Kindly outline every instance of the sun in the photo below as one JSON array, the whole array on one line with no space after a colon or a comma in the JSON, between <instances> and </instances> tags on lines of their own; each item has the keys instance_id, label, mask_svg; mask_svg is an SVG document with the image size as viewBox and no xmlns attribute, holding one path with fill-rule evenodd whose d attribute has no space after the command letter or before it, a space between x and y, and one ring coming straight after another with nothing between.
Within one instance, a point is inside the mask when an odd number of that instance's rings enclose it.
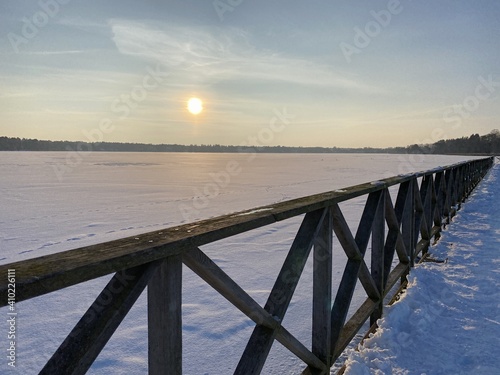
<instances>
[{"instance_id":1,"label":"sun","mask_svg":"<svg viewBox=\"0 0 500 375\"><path fill-rule=\"evenodd\" d=\"M203 108L203 103L199 98L193 97L189 99L187 103L187 108L190 113L194 115L197 115L202 112Z\"/></svg>"}]
</instances>

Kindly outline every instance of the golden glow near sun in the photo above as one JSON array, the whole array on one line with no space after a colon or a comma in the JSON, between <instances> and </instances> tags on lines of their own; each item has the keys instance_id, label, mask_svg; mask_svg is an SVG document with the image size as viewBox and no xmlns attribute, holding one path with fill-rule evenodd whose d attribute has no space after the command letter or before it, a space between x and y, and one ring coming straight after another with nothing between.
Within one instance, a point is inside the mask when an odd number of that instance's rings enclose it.
<instances>
[{"instance_id":1,"label":"golden glow near sun","mask_svg":"<svg viewBox=\"0 0 500 375\"><path fill-rule=\"evenodd\" d=\"M193 97L188 100L187 107L188 110L191 114L196 115L202 112L203 108L203 102L198 98Z\"/></svg>"}]
</instances>

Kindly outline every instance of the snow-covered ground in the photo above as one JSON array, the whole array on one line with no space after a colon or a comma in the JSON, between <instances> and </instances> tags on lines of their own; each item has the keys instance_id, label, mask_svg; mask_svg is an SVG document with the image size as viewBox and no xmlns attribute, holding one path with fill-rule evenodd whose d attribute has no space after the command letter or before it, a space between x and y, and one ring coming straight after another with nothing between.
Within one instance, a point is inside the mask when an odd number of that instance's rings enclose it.
<instances>
[{"instance_id":1,"label":"snow-covered ground","mask_svg":"<svg viewBox=\"0 0 500 375\"><path fill-rule=\"evenodd\" d=\"M407 375L470 374L493 375L500 374L500 356L498 350L500 338L500 219L498 208L500 193L500 165L497 164L467 202L446 231L440 241L431 251L435 258L448 259L446 264L424 263L417 266L412 270L407 291L399 301L387 309L380 323L380 328L372 337L365 341L359 352L352 350L347 361L346 375L369 375L396 374Z\"/></svg>"},{"instance_id":2,"label":"snow-covered ground","mask_svg":"<svg viewBox=\"0 0 500 375\"><path fill-rule=\"evenodd\" d=\"M452 164L469 158L452 156L408 156L369 154L293 154L289 155L201 154L95 153L83 154L28 153L0 153L0 260L3 264L155 230L202 218L210 217L400 174ZM185 374L232 374L254 326L252 322L187 269L183 269L183 365ZM0 374L36 375L110 278L104 277L18 304L16 368L9 368L5 357L0 363ZM202 247L207 254L261 304L265 302L300 223L300 218L295 218ZM90 370L89 374L147 374L147 335L146 298L142 295ZM311 276L312 264L308 262L284 321L286 328L309 346L311 332ZM275 342L262 374L297 374L304 367L302 362ZM364 203L361 199L342 204L348 223L355 229ZM338 285L345 260L342 250L336 245L334 256L334 284ZM7 311L4 307L0 312L4 319L4 337L0 336L0 347L7 345ZM360 304L364 299L364 293L355 293L354 302Z\"/></svg>"}]
</instances>

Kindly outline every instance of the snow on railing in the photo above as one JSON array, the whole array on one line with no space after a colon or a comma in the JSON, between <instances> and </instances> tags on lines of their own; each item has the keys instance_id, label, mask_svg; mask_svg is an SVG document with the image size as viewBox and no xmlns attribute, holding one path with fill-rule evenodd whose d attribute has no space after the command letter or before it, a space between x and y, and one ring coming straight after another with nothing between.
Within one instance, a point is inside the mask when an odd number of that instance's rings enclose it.
<instances>
[{"instance_id":1,"label":"snow on railing","mask_svg":"<svg viewBox=\"0 0 500 375\"><path fill-rule=\"evenodd\" d=\"M404 279L420 253L425 256L432 241L438 239L442 227L447 224L463 202L493 164L492 157L359 185L162 230L0 266L0 274L7 275L9 269L16 269L16 302L22 301L106 275L116 273L39 374L85 374L144 289L148 286L148 310L149 374L182 374L182 323L181 319L182 265L186 265L241 311L257 323L234 374L260 374L275 339L308 365L303 374L328 374L331 366L367 320L373 325L382 315L384 298L398 281ZM200 246L303 214L304 218L265 305L261 306L203 252ZM282 322L311 251L314 256L313 278L312 345L311 351L283 326ZM361 196L368 196L356 234L350 231L339 203ZM332 246L334 234L348 258L338 290L332 293ZM359 278L368 298L346 322L355 286ZM0 279L1 306L8 306L8 277ZM371 262L368 266L363 259L371 241ZM394 204L389 193L389 187L399 187ZM397 254L398 263L392 261Z\"/></svg>"}]
</instances>

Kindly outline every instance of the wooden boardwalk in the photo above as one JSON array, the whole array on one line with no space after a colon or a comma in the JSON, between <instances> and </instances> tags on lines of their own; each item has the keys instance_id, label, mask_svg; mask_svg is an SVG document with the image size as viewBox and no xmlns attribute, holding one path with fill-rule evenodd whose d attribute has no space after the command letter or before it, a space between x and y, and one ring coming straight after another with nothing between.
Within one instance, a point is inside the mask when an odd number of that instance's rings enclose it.
<instances>
[{"instance_id":1,"label":"wooden boardwalk","mask_svg":"<svg viewBox=\"0 0 500 375\"><path fill-rule=\"evenodd\" d=\"M114 276L39 374L85 374L142 292L148 286L148 310L149 374L182 374L182 264L186 265L241 311L255 322L255 327L234 374L259 374L276 339L305 363L303 374L328 374L332 364L368 319L373 323L382 315L384 297L409 271L419 254L424 254L469 194L493 164L493 158L485 158L436 169L359 185L171 228L1 266L0 273L6 276L0 281L1 307L8 304L7 270L14 269L16 273L16 298L19 302L109 274ZM207 256L200 246L303 214L303 220L265 305L261 306ZM312 349L307 348L281 324L311 251L314 256L312 331ZM352 234L338 203L366 195L366 202L357 231ZM338 290L332 291L332 246L333 234L338 239L348 259ZM358 278L368 297L351 318L346 321L354 290ZM394 203L389 192L390 187L399 189ZM371 262L367 265L363 256L371 248Z\"/></svg>"}]
</instances>

